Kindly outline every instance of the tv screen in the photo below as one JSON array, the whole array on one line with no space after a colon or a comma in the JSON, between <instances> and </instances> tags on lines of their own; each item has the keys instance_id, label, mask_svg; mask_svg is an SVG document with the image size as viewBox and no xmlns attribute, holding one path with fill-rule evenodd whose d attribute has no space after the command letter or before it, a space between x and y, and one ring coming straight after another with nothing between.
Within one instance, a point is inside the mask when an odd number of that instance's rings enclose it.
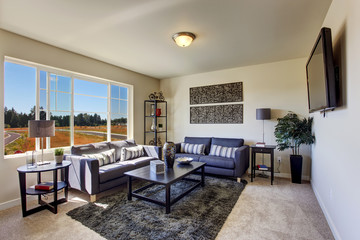
<instances>
[{"instance_id":1,"label":"tv screen","mask_svg":"<svg viewBox=\"0 0 360 240\"><path fill-rule=\"evenodd\" d=\"M322 28L315 44L312 51L306 66L307 76L308 97L309 113L321 110L325 110L334 109L336 106L336 95L335 72L334 66L332 46L331 31L329 28Z\"/></svg>"}]
</instances>

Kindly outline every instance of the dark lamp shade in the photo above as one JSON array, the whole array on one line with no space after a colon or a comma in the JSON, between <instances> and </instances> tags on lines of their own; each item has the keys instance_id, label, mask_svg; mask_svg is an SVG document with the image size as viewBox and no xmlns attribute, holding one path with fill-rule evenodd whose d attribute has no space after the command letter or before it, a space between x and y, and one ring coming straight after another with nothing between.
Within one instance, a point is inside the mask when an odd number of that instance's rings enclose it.
<instances>
[{"instance_id":1,"label":"dark lamp shade","mask_svg":"<svg viewBox=\"0 0 360 240\"><path fill-rule=\"evenodd\" d=\"M55 121L53 120L29 120L28 123L28 133L30 138L45 137L50 137L55 136Z\"/></svg>"},{"instance_id":2,"label":"dark lamp shade","mask_svg":"<svg viewBox=\"0 0 360 240\"><path fill-rule=\"evenodd\" d=\"M258 108L260 109L256 109L256 120L267 120L271 119L271 109L269 108Z\"/></svg>"}]
</instances>

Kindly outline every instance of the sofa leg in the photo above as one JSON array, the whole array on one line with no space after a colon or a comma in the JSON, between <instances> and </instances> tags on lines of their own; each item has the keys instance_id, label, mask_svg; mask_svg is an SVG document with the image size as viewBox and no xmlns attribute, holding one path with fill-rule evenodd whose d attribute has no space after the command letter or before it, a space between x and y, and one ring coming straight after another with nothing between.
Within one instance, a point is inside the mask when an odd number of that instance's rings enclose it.
<instances>
[{"instance_id":1,"label":"sofa leg","mask_svg":"<svg viewBox=\"0 0 360 240\"><path fill-rule=\"evenodd\" d=\"M237 178L237 182L240 183L241 182L241 178Z\"/></svg>"},{"instance_id":2,"label":"sofa leg","mask_svg":"<svg viewBox=\"0 0 360 240\"><path fill-rule=\"evenodd\" d=\"M90 202L95 202L96 200L96 195L94 194L95 195L90 195Z\"/></svg>"}]
</instances>

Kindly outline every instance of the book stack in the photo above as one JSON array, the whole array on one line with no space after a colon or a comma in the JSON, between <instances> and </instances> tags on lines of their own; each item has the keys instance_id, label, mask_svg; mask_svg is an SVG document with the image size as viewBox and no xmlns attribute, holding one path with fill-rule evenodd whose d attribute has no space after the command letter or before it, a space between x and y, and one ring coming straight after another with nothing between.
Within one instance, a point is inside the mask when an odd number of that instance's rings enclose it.
<instances>
[{"instance_id":1,"label":"book stack","mask_svg":"<svg viewBox=\"0 0 360 240\"><path fill-rule=\"evenodd\" d=\"M42 183L35 185L35 189L38 190L46 190L48 191L53 189L54 187L53 183L51 182L45 182L43 183Z\"/></svg>"},{"instance_id":2,"label":"book stack","mask_svg":"<svg viewBox=\"0 0 360 240\"><path fill-rule=\"evenodd\" d=\"M259 171L260 170L268 170L268 167L265 165L257 165Z\"/></svg>"},{"instance_id":3,"label":"book stack","mask_svg":"<svg viewBox=\"0 0 360 240\"><path fill-rule=\"evenodd\" d=\"M265 143L263 142L257 142L256 145L256 147L265 147Z\"/></svg>"}]
</instances>

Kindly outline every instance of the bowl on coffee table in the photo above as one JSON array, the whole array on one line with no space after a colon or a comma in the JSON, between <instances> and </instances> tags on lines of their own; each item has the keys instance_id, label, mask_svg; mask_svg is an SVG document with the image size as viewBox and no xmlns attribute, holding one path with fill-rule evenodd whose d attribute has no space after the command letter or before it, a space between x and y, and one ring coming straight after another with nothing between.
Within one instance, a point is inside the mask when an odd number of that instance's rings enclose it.
<instances>
[{"instance_id":1,"label":"bowl on coffee table","mask_svg":"<svg viewBox=\"0 0 360 240\"><path fill-rule=\"evenodd\" d=\"M176 161L179 163L177 164L184 165L189 165L193 160L193 158L187 157L178 157L180 158L176 158Z\"/></svg>"}]
</instances>

